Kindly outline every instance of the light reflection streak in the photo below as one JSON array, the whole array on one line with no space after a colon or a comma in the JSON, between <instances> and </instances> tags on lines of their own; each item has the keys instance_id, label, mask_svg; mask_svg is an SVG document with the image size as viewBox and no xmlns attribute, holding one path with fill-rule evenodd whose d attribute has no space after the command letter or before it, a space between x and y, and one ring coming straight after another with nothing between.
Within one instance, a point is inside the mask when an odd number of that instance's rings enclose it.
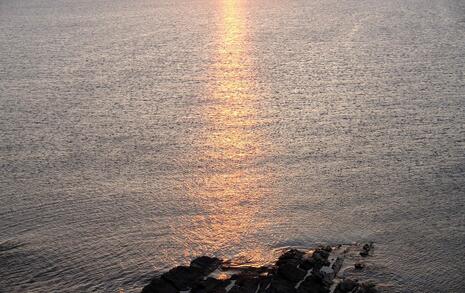
<instances>
[{"instance_id":1,"label":"light reflection streak","mask_svg":"<svg viewBox=\"0 0 465 293\"><path fill-rule=\"evenodd\" d=\"M194 229L190 232L191 242L201 246L198 251L213 253L222 250L226 247L235 247L246 238L266 225L257 215L264 198L263 190L267 189L267 182L269 175L257 170L256 161L264 154L263 137L259 129L262 122L257 111L257 83L256 70L251 57L251 50L248 40L249 34L243 0L223 0L221 4L222 8L222 18L218 32L218 43L209 77L209 82L206 92L208 103L202 113L207 126L204 136L201 140L204 144L201 149L206 150L201 155L207 163L207 170L198 179L196 187L189 190L194 201L200 202L206 212L194 218ZM260 261L260 250L252 250L249 256L255 263Z\"/></svg>"}]
</instances>

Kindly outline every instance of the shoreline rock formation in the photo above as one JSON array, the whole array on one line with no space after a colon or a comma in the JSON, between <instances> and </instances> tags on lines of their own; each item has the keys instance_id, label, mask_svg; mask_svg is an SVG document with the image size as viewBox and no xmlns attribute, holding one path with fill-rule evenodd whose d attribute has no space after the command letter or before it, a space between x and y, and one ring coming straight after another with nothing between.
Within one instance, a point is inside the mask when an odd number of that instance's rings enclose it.
<instances>
[{"instance_id":1,"label":"shoreline rock formation","mask_svg":"<svg viewBox=\"0 0 465 293\"><path fill-rule=\"evenodd\" d=\"M203 293L328 293L374 293L378 292L374 284L361 282L340 276L340 272L347 254L355 246L351 245L339 245L335 247L323 246L309 250L289 249L285 250L274 263L257 267L249 266L237 266L228 261L221 260L215 257L203 256L194 259L189 266L178 266L159 276L154 277L149 284L143 288L142 293L173 293L180 292ZM363 246L359 254L363 257L368 257L373 250L373 242ZM362 270L364 266L363 262L357 262L354 267L358 270Z\"/></svg>"}]
</instances>

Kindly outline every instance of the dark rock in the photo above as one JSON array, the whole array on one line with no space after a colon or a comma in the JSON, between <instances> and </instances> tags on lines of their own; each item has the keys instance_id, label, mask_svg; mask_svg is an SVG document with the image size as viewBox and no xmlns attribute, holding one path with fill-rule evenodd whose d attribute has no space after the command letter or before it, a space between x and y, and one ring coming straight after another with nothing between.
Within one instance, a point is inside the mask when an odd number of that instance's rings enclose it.
<instances>
[{"instance_id":1,"label":"dark rock","mask_svg":"<svg viewBox=\"0 0 465 293\"><path fill-rule=\"evenodd\" d=\"M266 291L268 293L295 293L296 291L293 284L286 280L277 276L273 278L269 287Z\"/></svg>"},{"instance_id":2,"label":"dark rock","mask_svg":"<svg viewBox=\"0 0 465 293\"><path fill-rule=\"evenodd\" d=\"M246 290L245 288L245 290L239 286L236 285L232 287L228 292L229 293L254 293L255 291Z\"/></svg>"},{"instance_id":3,"label":"dark rock","mask_svg":"<svg viewBox=\"0 0 465 293\"><path fill-rule=\"evenodd\" d=\"M312 269L315 265L315 260L312 258L304 258L302 262L299 267L305 270L307 270Z\"/></svg>"},{"instance_id":4,"label":"dark rock","mask_svg":"<svg viewBox=\"0 0 465 293\"><path fill-rule=\"evenodd\" d=\"M312 274L313 277L320 280L320 282L329 287L332 284L335 274L334 270L327 266L317 271L313 271Z\"/></svg>"},{"instance_id":5,"label":"dark rock","mask_svg":"<svg viewBox=\"0 0 465 293\"><path fill-rule=\"evenodd\" d=\"M273 265L258 267L244 267L232 262L224 262L214 257L202 256L192 260L190 266L179 266L172 269L161 276L153 279L142 291L142 293L172 293L190 290L191 293L226 293L226 288L231 288L228 293L329 293L334 280L343 265L344 257L338 256L331 265L329 258L333 247L325 246L316 249L311 255L296 249L291 249L283 253ZM334 293L377 293L376 287L370 283L360 283L355 280L345 279L336 286ZM237 272L229 278L231 279L221 280L205 276L219 268L225 272L228 279L231 272ZM373 249L373 243L363 245L360 255L370 255ZM355 264L355 269L361 269L366 266L361 261Z\"/></svg>"},{"instance_id":6,"label":"dark rock","mask_svg":"<svg viewBox=\"0 0 465 293\"><path fill-rule=\"evenodd\" d=\"M260 278L259 291L258 289L257 293L263 293L268 292L267 289L271 283L273 276L269 275L267 276L262 276L258 277Z\"/></svg>"},{"instance_id":7,"label":"dark rock","mask_svg":"<svg viewBox=\"0 0 465 293\"><path fill-rule=\"evenodd\" d=\"M328 262L329 253L326 251L317 249L313 254L312 256L313 260L313 266L314 270L318 270L322 268L324 266L329 266L330 264L329 260Z\"/></svg>"},{"instance_id":8,"label":"dark rock","mask_svg":"<svg viewBox=\"0 0 465 293\"><path fill-rule=\"evenodd\" d=\"M334 262L331 267L327 266L322 267L321 269L312 271L312 275L316 278L320 279L323 284L329 287L333 282L334 279L339 271L342 267L343 263L343 259L342 257L338 257Z\"/></svg>"},{"instance_id":9,"label":"dark rock","mask_svg":"<svg viewBox=\"0 0 465 293\"><path fill-rule=\"evenodd\" d=\"M305 253L302 251L296 249L292 249L287 251L279 257L277 262L276 263L277 266L281 266L280 265L288 262L291 261L300 263Z\"/></svg>"},{"instance_id":10,"label":"dark rock","mask_svg":"<svg viewBox=\"0 0 465 293\"><path fill-rule=\"evenodd\" d=\"M254 293L256 292L260 284L261 278L257 275L243 274L236 276L236 282L234 286L229 292L233 292Z\"/></svg>"},{"instance_id":11,"label":"dark rock","mask_svg":"<svg viewBox=\"0 0 465 293\"><path fill-rule=\"evenodd\" d=\"M229 280L219 280L214 278L208 277L207 279L199 281L198 283L194 285L191 291L193 293L219 293L226 292L226 291L225 287L229 284Z\"/></svg>"},{"instance_id":12,"label":"dark rock","mask_svg":"<svg viewBox=\"0 0 465 293\"><path fill-rule=\"evenodd\" d=\"M344 279L343 281L338 284L334 292L335 293L343 293L350 292L359 286L358 282L350 279Z\"/></svg>"},{"instance_id":13,"label":"dark rock","mask_svg":"<svg viewBox=\"0 0 465 293\"><path fill-rule=\"evenodd\" d=\"M142 293L177 293L178 291L172 284L165 280L159 277L155 277L157 278L152 279L150 283L146 286L143 288Z\"/></svg>"},{"instance_id":14,"label":"dark rock","mask_svg":"<svg viewBox=\"0 0 465 293\"><path fill-rule=\"evenodd\" d=\"M183 291L187 290L193 286L196 282L202 279L203 275L203 270L195 267L178 266L172 269L166 273L162 275L162 278L172 283L178 290Z\"/></svg>"},{"instance_id":15,"label":"dark rock","mask_svg":"<svg viewBox=\"0 0 465 293\"><path fill-rule=\"evenodd\" d=\"M305 252L302 251L297 249L291 249L287 251L279 257L280 259L287 258L300 259L304 256Z\"/></svg>"},{"instance_id":16,"label":"dark rock","mask_svg":"<svg viewBox=\"0 0 465 293\"><path fill-rule=\"evenodd\" d=\"M257 291L258 287L258 283L257 282L256 287L250 287L244 286L234 285L229 292L230 293L255 293Z\"/></svg>"},{"instance_id":17,"label":"dark rock","mask_svg":"<svg viewBox=\"0 0 465 293\"><path fill-rule=\"evenodd\" d=\"M192 261L190 265L192 267L198 268L204 271L205 275L206 274L210 273L219 267L222 262L221 260L215 257L202 256L192 260Z\"/></svg>"},{"instance_id":18,"label":"dark rock","mask_svg":"<svg viewBox=\"0 0 465 293\"><path fill-rule=\"evenodd\" d=\"M340 270L342 267L344 259L341 257L337 257L337 258L334 262L331 268L334 270L334 274L336 275Z\"/></svg>"},{"instance_id":19,"label":"dark rock","mask_svg":"<svg viewBox=\"0 0 465 293\"><path fill-rule=\"evenodd\" d=\"M330 253L331 251L332 253L332 247L328 245L329 246L324 246L320 249Z\"/></svg>"},{"instance_id":20,"label":"dark rock","mask_svg":"<svg viewBox=\"0 0 465 293\"><path fill-rule=\"evenodd\" d=\"M306 271L302 270L303 269L298 268L296 264L288 262L278 267L278 274L285 279L295 284L304 278L306 274Z\"/></svg>"},{"instance_id":21,"label":"dark rock","mask_svg":"<svg viewBox=\"0 0 465 293\"><path fill-rule=\"evenodd\" d=\"M321 258L327 260L330 254L331 253L327 251L322 249L316 249L313 254L312 257L316 257Z\"/></svg>"},{"instance_id":22,"label":"dark rock","mask_svg":"<svg viewBox=\"0 0 465 293\"><path fill-rule=\"evenodd\" d=\"M246 276L250 277L263 275L267 275L271 273L275 270L275 268L271 266L264 266L260 267L249 267L241 268L241 270L238 274L234 274L231 279L237 279L241 277L246 277Z\"/></svg>"},{"instance_id":23,"label":"dark rock","mask_svg":"<svg viewBox=\"0 0 465 293\"><path fill-rule=\"evenodd\" d=\"M368 243L370 244L366 244L362 247L362 251L360 253L361 256L364 257L368 256L374 247L373 242Z\"/></svg>"},{"instance_id":24,"label":"dark rock","mask_svg":"<svg viewBox=\"0 0 465 293\"><path fill-rule=\"evenodd\" d=\"M329 287L327 284L323 283L322 279L312 274L311 276L306 278L300 285L298 288L297 292L300 293L329 293L330 291Z\"/></svg>"},{"instance_id":25,"label":"dark rock","mask_svg":"<svg viewBox=\"0 0 465 293\"><path fill-rule=\"evenodd\" d=\"M363 257L367 257L369 254L369 252L364 250L363 249L360 253L361 256Z\"/></svg>"}]
</instances>

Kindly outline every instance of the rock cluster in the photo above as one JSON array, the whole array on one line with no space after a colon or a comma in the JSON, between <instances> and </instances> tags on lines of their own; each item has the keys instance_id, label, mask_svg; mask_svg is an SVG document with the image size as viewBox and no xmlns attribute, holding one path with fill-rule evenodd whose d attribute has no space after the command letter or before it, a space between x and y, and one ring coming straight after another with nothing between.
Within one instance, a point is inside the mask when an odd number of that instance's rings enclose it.
<instances>
[{"instance_id":1,"label":"rock cluster","mask_svg":"<svg viewBox=\"0 0 465 293\"><path fill-rule=\"evenodd\" d=\"M337 249L328 246L309 251L305 251L294 249L290 249L283 252L274 264L258 267L234 267L229 262L213 257L204 256L194 259L189 266L178 266L159 276L153 278L149 284L143 288L142 293L174 293L178 292L205 293L325 293L333 292L338 293L372 293L377 292L374 285L361 283L355 280L336 278L342 267L344 258L340 245Z\"/></svg>"}]
</instances>

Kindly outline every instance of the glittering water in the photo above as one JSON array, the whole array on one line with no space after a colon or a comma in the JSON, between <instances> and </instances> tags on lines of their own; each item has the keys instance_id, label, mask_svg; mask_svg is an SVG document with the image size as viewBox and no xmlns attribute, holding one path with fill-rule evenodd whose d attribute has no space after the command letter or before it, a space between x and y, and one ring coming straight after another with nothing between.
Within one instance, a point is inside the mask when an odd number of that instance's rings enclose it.
<instances>
[{"instance_id":1,"label":"glittering water","mask_svg":"<svg viewBox=\"0 0 465 293\"><path fill-rule=\"evenodd\" d=\"M267 259L269 250L284 246L311 246L317 243L376 241L376 254L369 261L375 272L371 277L401 292L463 292L465 227L465 6L462 0L270 1L259 0L131 1L4 0L0 2L0 292L117 292L121 288L128 292L137 292L153 273L205 253L227 257L238 255L253 262Z\"/></svg>"}]
</instances>

